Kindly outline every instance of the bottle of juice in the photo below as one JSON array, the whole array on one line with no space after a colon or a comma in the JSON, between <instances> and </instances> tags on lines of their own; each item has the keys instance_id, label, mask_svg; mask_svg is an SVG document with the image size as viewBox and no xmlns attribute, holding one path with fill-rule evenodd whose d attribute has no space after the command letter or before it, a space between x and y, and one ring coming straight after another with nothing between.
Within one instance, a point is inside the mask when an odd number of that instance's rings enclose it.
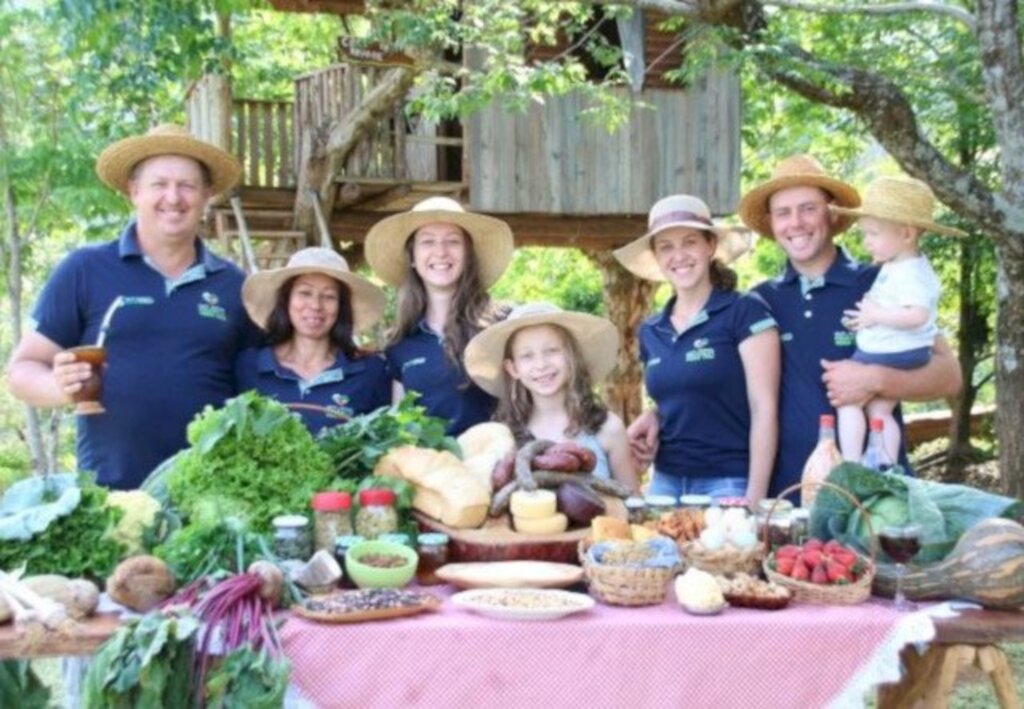
<instances>
[{"instance_id":1,"label":"bottle of juice","mask_svg":"<svg viewBox=\"0 0 1024 709\"><path fill-rule=\"evenodd\" d=\"M893 467L894 462L890 457L886 450L883 437L884 421L879 418L871 418L869 424L868 441L861 461L862 465L878 472L884 472Z\"/></svg>"},{"instance_id":2,"label":"bottle of juice","mask_svg":"<svg viewBox=\"0 0 1024 709\"><path fill-rule=\"evenodd\" d=\"M836 442L835 417L829 414L820 416L819 435L818 443L806 461L801 478L802 483L818 483L824 481L833 468L842 463L842 456ZM810 508L819 489L817 485L807 485L801 489L801 507L806 509Z\"/></svg>"}]
</instances>

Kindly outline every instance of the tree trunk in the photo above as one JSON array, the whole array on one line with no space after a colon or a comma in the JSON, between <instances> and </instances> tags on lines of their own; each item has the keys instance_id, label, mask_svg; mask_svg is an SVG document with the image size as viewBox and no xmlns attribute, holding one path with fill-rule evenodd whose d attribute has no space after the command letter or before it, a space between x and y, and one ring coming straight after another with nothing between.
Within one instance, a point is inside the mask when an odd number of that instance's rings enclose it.
<instances>
[{"instance_id":1,"label":"tree trunk","mask_svg":"<svg viewBox=\"0 0 1024 709\"><path fill-rule=\"evenodd\" d=\"M649 281L638 279L620 265L608 251L587 253L600 269L604 283L604 300L610 320L616 325L621 339L618 355L618 364L609 380L606 390L605 399L609 409L619 415L627 425L641 413L643 406L643 372L639 357L638 339L636 335L640 325L649 314L657 285Z\"/></svg>"},{"instance_id":2,"label":"tree trunk","mask_svg":"<svg viewBox=\"0 0 1024 709\"><path fill-rule=\"evenodd\" d=\"M1020 435L1024 427L1024 254L1011 243L1008 248L996 246L999 259L997 281L997 304L996 399L1001 481L1004 491L1011 496L1024 500L1024 436Z\"/></svg>"}]
</instances>

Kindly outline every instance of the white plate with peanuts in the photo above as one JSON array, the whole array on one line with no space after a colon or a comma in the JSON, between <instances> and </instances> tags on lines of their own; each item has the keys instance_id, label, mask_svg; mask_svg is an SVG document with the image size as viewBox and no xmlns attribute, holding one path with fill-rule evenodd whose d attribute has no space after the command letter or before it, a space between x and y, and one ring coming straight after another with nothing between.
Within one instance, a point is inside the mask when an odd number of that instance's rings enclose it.
<instances>
[{"instance_id":1,"label":"white plate with peanuts","mask_svg":"<svg viewBox=\"0 0 1024 709\"><path fill-rule=\"evenodd\" d=\"M488 617L505 620L552 620L588 610L595 605L594 599L585 594L551 589L492 588L463 591L454 595L451 599L455 605Z\"/></svg>"}]
</instances>

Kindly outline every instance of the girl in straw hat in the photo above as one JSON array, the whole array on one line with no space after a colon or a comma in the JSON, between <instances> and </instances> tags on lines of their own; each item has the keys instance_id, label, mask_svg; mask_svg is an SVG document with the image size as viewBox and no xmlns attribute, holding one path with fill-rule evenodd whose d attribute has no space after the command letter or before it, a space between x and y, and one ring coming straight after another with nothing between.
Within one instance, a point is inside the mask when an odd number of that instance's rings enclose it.
<instances>
[{"instance_id":1,"label":"girl in straw hat","mask_svg":"<svg viewBox=\"0 0 1024 709\"><path fill-rule=\"evenodd\" d=\"M593 392L593 382L603 380L614 368L619 344L617 330L609 320L588 314L564 311L548 303L535 303L514 308L506 320L488 327L473 338L466 349L466 369L479 387L500 399L495 419L509 425L519 443L534 439L545 439L555 441L573 440L594 452L597 462L593 474L605 478L614 477L631 488L636 489L636 476L623 423L600 402Z\"/></svg>"},{"instance_id":2,"label":"girl in straw hat","mask_svg":"<svg viewBox=\"0 0 1024 709\"><path fill-rule=\"evenodd\" d=\"M383 357L358 348L353 335L369 328L381 317L385 303L384 293L378 287L350 271L344 258L332 250L324 248L307 248L294 253L285 267L249 275L243 284L242 297L251 319L267 332L269 346L245 350L236 362L236 377L240 391L252 389L294 406L313 433L339 420L325 409L336 409L349 416L363 414L390 403L390 382Z\"/></svg>"},{"instance_id":3,"label":"girl in straw hat","mask_svg":"<svg viewBox=\"0 0 1024 709\"><path fill-rule=\"evenodd\" d=\"M951 236L964 236L964 232L934 223L934 194L924 182L908 177L882 177L867 185L860 208L832 207L840 215L857 217L864 234L864 245L875 263L882 265L877 278L864 298L852 309L845 311L844 325L856 333L856 348L852 360L902 369L915 369L928 364L939 331L936 323L941 284L928 260L919 250L919 238L925 230ZM865 415L883 420L883 440L890 461L896 461L900 448L901 430L893 414L898 402L890 398L874 397L863 406L842 406L837 409L839 441L844 460L860 461L864 451Z\"/></svg>"},{"instance_id":4,"label":"girl in straw hat","mask_svg":"<svg viewBox=\"0 0 1024 709\"><path fill-rule=\"evenodd\" d=\"M622 265L636 275L649 280L670 282L674 292L663 311L647 320L640 328L639 337L647 391L655 402L658 421L658 447L649 493L662 495L703 494L714 496L746 496L752 503L766 495L776 450L780 349L776 325L765 304L757 297L736 293L736 275L724 265L742 253L748 242L736 231L715 226L706 203L694 196L675 195L661 199L650 209L647 233L614 253Z\"/></svg>"},{"instance_id":5,"label":"girl in straw hat","mask_svg":"<svg viewBox=\"0 0 1024 709\"><path fill-rule=\"evenodd\" d=\"M428 414L449 420L448 433L455 436L473 425L490 419L497 401L468 379L460 358L469 340L488 324L502 318L503 312L493 304L486 290L500 277L511 259L513 248L512 232L505 222L487 216L466 212L457 201L444 197L433 197L416 204L411 211L389 217L376 224L366 236L365 255L374 272L383 280L399 289L397 320L385 351L393 386L393 400L398 402L406 390L417 391Z\"/></svg>"}]
</instances>

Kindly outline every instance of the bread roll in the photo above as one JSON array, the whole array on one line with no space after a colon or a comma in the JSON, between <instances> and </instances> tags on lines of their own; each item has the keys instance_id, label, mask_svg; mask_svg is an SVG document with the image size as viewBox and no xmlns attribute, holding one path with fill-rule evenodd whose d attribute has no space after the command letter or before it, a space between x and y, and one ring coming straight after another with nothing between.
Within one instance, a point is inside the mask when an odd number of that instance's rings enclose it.
<instances>
[{"instance_id":1,"label":"bread roll","mask_svg":"<svg viewBox=\"0 0 1024 709\"><path fill-rule=\"evenodd\" d=\"M455 455L447 451L439 451L411 446L404 446L392 450L379 461L374 471L374 475L400 478L413 484L415 488L413 507L451 527L460 528L479 527L486 519L490 501L489 485L485 485L478 480Z\"/></svg>"}]
</instances>

